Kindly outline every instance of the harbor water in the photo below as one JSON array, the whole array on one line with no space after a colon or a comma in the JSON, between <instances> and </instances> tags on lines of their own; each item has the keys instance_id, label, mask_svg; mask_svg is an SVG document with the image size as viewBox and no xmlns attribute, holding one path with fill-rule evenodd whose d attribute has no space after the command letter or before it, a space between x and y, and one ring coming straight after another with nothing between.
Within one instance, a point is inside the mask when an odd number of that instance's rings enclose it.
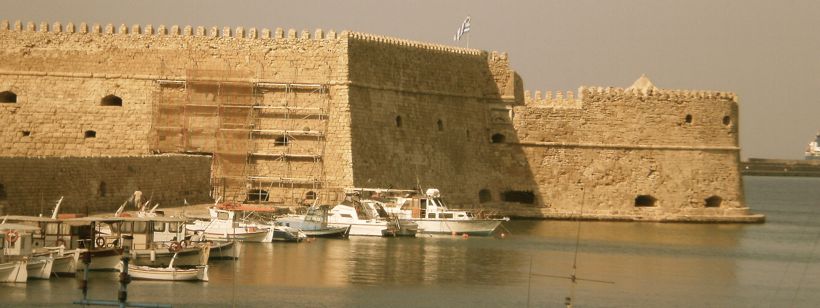
<instances>
[{"instance_id":1,"label":"harbor water","mask_svg":"<svg viewBox=\"0 0 820 308\"><path fill-rule=\"evenodd\" d=\"M351 238L347 240L320 239L307 243L244 243L239 261L211 261L210 282L168 282L134 281L128 287L128 301L198 307L211 306L360 307L561 307L572 293L575 307L816 307L820 299L820 178L744 177L747 204L756 212L767 215L766 224L703 224L513 220L505 225L512 234L503 239L488 237ZM72 302L81 298L79 276L31 281L26 284L0 284L0 306L72 306ZM116 272L95 272L91 276L89 298L114 300L118 286ZM577 256L577 284L559 276L569 276Z\"/></svg>"}]
</instances>

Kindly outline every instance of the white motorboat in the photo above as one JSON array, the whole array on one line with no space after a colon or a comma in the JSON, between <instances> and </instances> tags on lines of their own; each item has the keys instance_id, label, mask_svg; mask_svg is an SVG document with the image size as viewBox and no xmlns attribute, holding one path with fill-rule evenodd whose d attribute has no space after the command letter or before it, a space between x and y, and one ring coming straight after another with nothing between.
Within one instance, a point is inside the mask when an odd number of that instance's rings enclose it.
<instances>
[{"instance_id":1,"label":"white motorboat","mask_svg":"<svg viewBox=\"0 0 820 308\"><path fill-rule=\"evenodd\" d=\"M185 225L186 230L192 233L201 233L206 240L221 241L237 241L260 242L271 241L273 233L271 226L244 223L237 219L235 211L222 210L213 207L209 208L211 220L207 221L197 220L190 224Z\"/></svg>"},{"instance_id":2,"label":"white motorboat","mask_svg":"<svg viewBox=\"0 0 820 308\"><path fill-rule=\"evenodd\" d=\"M26 268L28 275L28 279L49 279L52 273L52 269L54 260L51 255L46 255L44 256L32 256L27 263Z\"/></svg>"},{"instance_id":3,"label":"white motorboat","mask_svg":"<svg viewBox=\"0 0 820 308\"><path fill-rule=\"evenodd\" d=\"M80 252L78 249L66 251L64 247L60 246L61 247L44 247L53 253L54 261L52 267L52 273L59 275L75 275L78 267Z\"/></svg>"},{"instance_id":4,"label":"white motorboat","mask_svg":"<svg viewBox=\"0 0 820 308\"><path fill-rule=\"evenodd\" d=\"M328 219L328 225L334 227L342 227L349 226L349 235L356 236L408 236L413 237L417 234L418 227L416 224L408 221L402 221L389 216L378 202L360 202L355 198L347 198L349 199L331 209Z\"/></svg>"},{"instance_id":5,"label":"white motorboat","mask_svg":"<svg viewBox=\"0 0 820 308\"><path fill-rule=\"evenodd\" d=\"M431 188L426 191L424 196L418 196L414 194L407 194L402 197L394 197L390 198L392 202L386 204L385 208L389 213L397 215L400 219L409 219L417 223L422 233L437 234L446 234L491 235L505 221L509 221L508 217L495 218L482 215L472 210L454 209L449 209L441 197L438 189Z\"/></svg>"},{"instance_id":6,"label":"white motorboat","mask_svg":"<svg viewBox=\"0 0 820 308\"><path fill-rule=\"evenodd\" d=\"M350 226L332 227L328 226L328 210L326 206L314 206L316 205L310 207L305 215L293 215L277 218L276 223L299 229L308 237L347 238Z\"/></svg>"}]
</instances>

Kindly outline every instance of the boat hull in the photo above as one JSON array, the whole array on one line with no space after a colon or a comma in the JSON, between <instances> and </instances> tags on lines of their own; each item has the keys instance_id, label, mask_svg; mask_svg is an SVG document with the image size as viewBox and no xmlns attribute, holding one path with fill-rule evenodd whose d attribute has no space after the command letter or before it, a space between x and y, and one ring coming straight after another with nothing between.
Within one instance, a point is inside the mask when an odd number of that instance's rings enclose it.
<instances>
[{"instance_id":1,"label":"boat hull","mask_svg":"<svg viewBox=\"0 0 820 308\"><path fill-rule=\"evenodd\" d=\"M160 249L146 250L133 250L132 259L132 264L139 266L161 266L163 267L168 265L175 254L167 249L158 248ZM202 257L202 250L198 247L187 247L178 252L177 256L174 262L175 266L193 266L204 265L200 264ZM153 250L153 257L151 256Z\"/></svg>"},{"instance_id":2,"label":"boat hull","mask_svg":"<svg viewBox=\"0 0 820 308\"><path fill-rule=\"evenodd\" d=\"M208 265L200 266L195 269L163 268L143 266L128 265L128 275L135 279L171 281L208 281L207 270L208 272Z\"/></svg>"},{"instance_id":3,"label":"boat hull","mask_svg":"<svg viewBox=\"0 0 820 308\"><path fill-rule=\"evenodd\" d=\"M26 261L10 261L12 262L0 263L0 282L4 283L15 282L25 283L28 278L27 270Z\"/></svg>"},{"instance_id":4,"label":"boat hull","mask_svg":"<svg viewBox=\"0 0 820 308\"><path fill-rule=\"evenodd\" d=\"M239 251L238 242L232 241L230 242L212 242L210 245L210 258L215 259L235 259L239 258Z\"/></svg>"},{"instance_id":5,"label":"boat hull","mask_svg":"<svg viewBox=\"0 0 820 308\"><path fill-rule=\"evenodd\" d=\"M79 256L78 252L61 255L63 256L55 257L54 260L52 270L53 273L57 274L66 275L64 274L72 275L76 273Z\"/></svg>"},{"instance_id":6,"label":"boat hull","mask_svg":"<svg viewBox=\"0 0 820 308\"><path fill-rule=\"evenodd\" d=\"M260 229L259 231L242 233L214 233L206 232L204 233L205 239L209 240L218 241L234 241L259 242L263 242L270 241L270 239L266 240L266 238L271 238L268 236L271 232L267 229Z\"/></svg>"},{"instance_id":7,"label":"boat hull","mask_svg":"<svg viewBox=\"0 0 820 308\"><path fill-rule=\"evenodd\" d=\"M100 249L96 249L91 251L86 251L82 252L79 258L78 270L83 270L86 264L82 262L86 254L91 253L91 262L89 268L91 270L116 270L119 263L122 257L122 249L116 248L104 248Z\"/></svg>"},{"instance_id":8,"label":"boat hull","mask_svg":"<svg viewBox=\"0 0 820 308\"><path fill-rule=\"evenodd\" d=\"M345 227L328 228L324 229L312 230L301 230L309 237L335 238L344 238L348 237L349 233L350 226L343 226Z\"/></svg>"},{"instance_id":9,"label":"boat hull","mask_svg":"<svg viewBox=\"0 0 820 308\"><path fill-rule=\"evenodd\" d=\"M49 279L51 275L54 259L50 257L35 257L28 261L26 267L27 275L29 279Z\"/></svg>"},{"instance_id":10,"label":"boat hull","mask_svg":"<svg viewBox=\"0 0 820 308\"><path fill-rule=\"evenodd\" d=\"M433 234L458 234L481 235L485 236L490 235L500 226L503 220L455 220L433 219L414 219L413 221L417 223L422 233Z\"/></svg>"}]
</instances>

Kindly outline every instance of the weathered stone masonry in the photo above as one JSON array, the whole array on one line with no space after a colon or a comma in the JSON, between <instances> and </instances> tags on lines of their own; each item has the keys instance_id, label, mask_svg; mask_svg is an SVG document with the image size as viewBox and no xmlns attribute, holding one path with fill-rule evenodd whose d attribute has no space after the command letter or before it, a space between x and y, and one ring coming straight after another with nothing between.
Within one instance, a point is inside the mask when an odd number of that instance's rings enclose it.
<instances>
[{"instance_id":1,"label":"weathered stone masonry","mask_svg":"<svg viewBox=\"0 0 820 308\"><path fill-rule=\"evenodd\" d=\"M232 200L288 205L310 202L335 203L347 187L412 188L418 186L439 188L451 203L467 207L489 207L517 216L566 218L581 215L595 219L632 219L686 221L760 221L762 216L751 215L743 200L741 179L738 172L738 125L736 96L730 93L660 90L643 77L630 88L580 88L577 94L524 93L522 81L509 66L507 55L396 39L360 33L229 28L131 26L16 23L0 22L0 122L0 163L35 156L110 160L107 156L139 156L148 161L156 153L192 153L212 156L206 182L197 174L193 190ZM91 190L56 183L22 184L0 168L8 209L30 212L34 204L17 196L41 191L88 190L84 198L94 198ZM165 177L174 178L193 171L187 168L169 169ZM143 184L150 180L145 174L121 173ZM179 187L163 194L182 196L191 191ZM93 173L81 174L79 183L95 182ZM179 160L191 159L202 165L200 156L180 156Z\"/></svg>"}]
</instances>

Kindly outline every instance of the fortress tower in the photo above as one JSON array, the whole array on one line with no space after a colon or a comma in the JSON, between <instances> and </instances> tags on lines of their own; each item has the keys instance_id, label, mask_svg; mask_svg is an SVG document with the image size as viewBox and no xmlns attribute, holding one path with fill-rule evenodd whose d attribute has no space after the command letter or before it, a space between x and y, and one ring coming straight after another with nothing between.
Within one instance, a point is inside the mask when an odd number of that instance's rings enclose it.
<instances>
[{"instance_id":1,"label":"fortress tower","mask_svg":"<svg viewBox=\"0 0 820 308\"><path fill-rule=\"evenodd\" d=\"M0 121L0 204L9 213L38 213L44 201L66 195L65 205L69 210L112 211L136 189L169 206L221 197L227 200L291 206L315 202L332 204L341 200L345 187L413 188L437 186L451 203L466 207L489 207L514 216L565 218L582 214L593 219L635 219L685 221L762 221L762 216L752 215L744 205L738 163L737 97L729 93L660 90L643 76L630 88L582 88L576 93L524 93L522 79L509 67L508 55L350 32L336 32L178 26L39 24L2 21L0 25Z\"/></svg>"}]
</instances>

